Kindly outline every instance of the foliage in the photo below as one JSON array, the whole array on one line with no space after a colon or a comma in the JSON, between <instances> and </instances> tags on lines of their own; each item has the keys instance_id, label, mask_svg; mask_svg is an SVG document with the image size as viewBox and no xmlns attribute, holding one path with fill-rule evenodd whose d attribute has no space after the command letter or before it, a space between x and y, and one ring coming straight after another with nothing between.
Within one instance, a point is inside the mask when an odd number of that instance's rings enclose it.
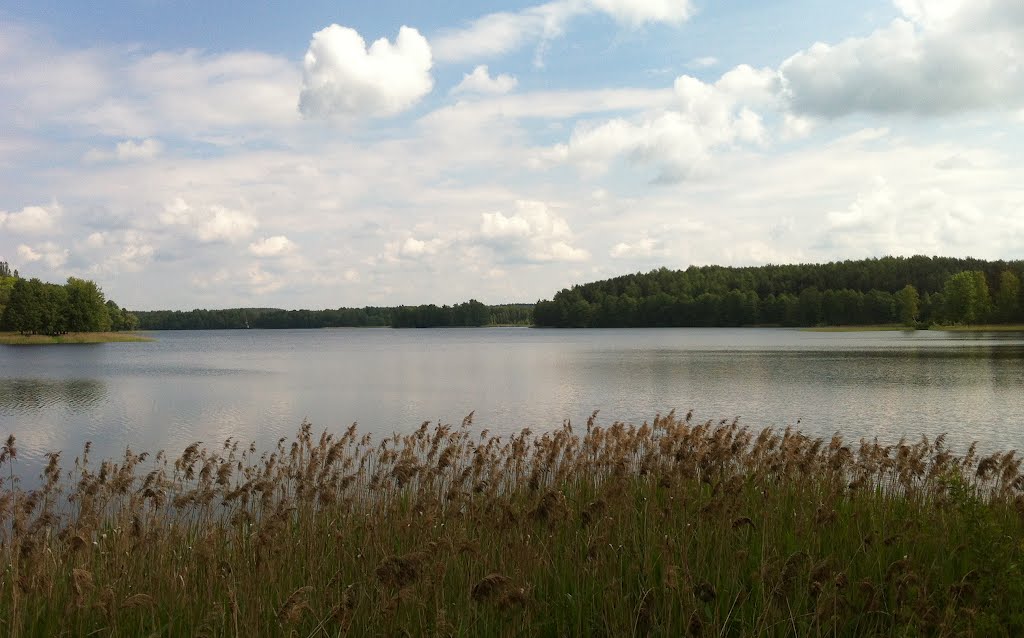
<instances>
[{"instance_id":1,"label":"foliage","mask_svg":"<svg viewBox=\"0 0 1024 638\"><path fill-rule=\"evenodd\" d=\"M25 279L16 276L0 279L0 318L0 329L15 331L25 335L37 334L55 336L73 332L99 332L111 330L130 330L137 326L137 320L129 313L122 311L112 302L107 302L102 291L94 282L71 277L64 286L43 282L37 278ZM9 271L4 263L4 270Z\"/></svg>"},{"instance_id":2,"label":"foliage","mask_svg":"<svg viewBox=\"0 0 1024 638\"><path fill-rule=\"evenodd\" d=\"M12 271L9 265L6 261L0 261L0 318L2 318L5 309L15 282L19 278L19 274L17 270Z\"/></svg>"},{"instance_id":3,"label":"foliage","mask_svg":"<svg viewBox=\"0 0 1024 638\"><path fill-rule=\"evenodd\" d=\"M264 308L243 308L216 310L168 311L138 311L134 313L138 318L141 328L147 330L188 330L259 328L273 329L280 328L381 327L385 326L404 327L466 326L489 325L529 325L532 320L532 304L516 304L487 306L474 299L453 307L432 305L418 306L346 308L319 310L287 310Z\"/></svg>"},{"instance_id":4,"label":"foliage","mask_svg":"<svg viewBox=\"0 0 1024 638\"><path fill-rule=\"evenodd\" d=\"M945 301L945 319L951 323L973 324L986 321L991 313L991 303L987 283L983 273L979 271L965 271L951 276L945 283L943 294Z\"/></svg>"},{"instance_id":5,"label":"foliage","mask_svg":"<svg viewBox=\"0 0 1024 638\"><path fill-rule=\"evenodd\" d=\"M294 440L264 453L229 439L212 451L192 443L177 460L127 451L119 461L93 462L87 448L65 475L59 453L51 454L35 491L25 492L10 478L0 490L0 623L11 636L92 635L301 635L617 636L1020 635L1024 630L1023 476L1015 453L955 456L939 439L889 445L816 439L792 430L754 432L727 422L698 424L670 415L641 426L599 425L499 438L475 430L469 417L460 428L425 423L415 433L375 442L350 429L317 437L305 423ZM0 450L0 476L13 476L18 449L12 436Z\"/></svg>"},{"instance_id":6,"label":"foliage","mask_svg":"<svg viewBox=\"0 0 1024 638\"><path fill-rule=\"evenodd\" d=\"M907 258L895 257L816 264L774 265L741 268L709 266L672 271L665 268L572 287L559 292L550 300L537 301L534 314L538 326L583 327L717 326L766 325L796 326L943 323L973 323L989 318L994 311L988 292L990 286L1000 286L996 302L999 321L1023 321L1019 281L1024 269L1024 262L989 262L980 260L916 256Z\"/></svg>"},{"instance_id":7,"label":"foliage","mask_svg":"<svg viewBox=\"0 0 1024 638\"><path fill-rule=\"evenodd\" d=\"M16 332L0 332L0 344L7 345L37 345L60 344L89 344L127 342L150 342L154 339L127 332L71 332L53 336L36 334L27 336Z\"/></svg>"},{"instance_id":8,"label":"foliage","mask_svg":"<svg viewBox=\"0 0 1024 638\"><path fill-rule=\"evenodd\" d=\"M899 291L896 296L897 312L898 317L901 323L906 326L915 326L917 322L920 311L920 296L912 284L907 284L904 288Z\"/></svg>"},{"instance_id":9,"label":"foliage","mask_svg":"<svg viewBox=\"0 0 1024 638\"><path fill-rule=\"evenodd\" d=\"M999 285L996 300L997 319L1002 322L1011 322L1021 317L1021 286L1020 277L1011 270L1005 270L1000 274Z\"/></svg>"}]
</instances>

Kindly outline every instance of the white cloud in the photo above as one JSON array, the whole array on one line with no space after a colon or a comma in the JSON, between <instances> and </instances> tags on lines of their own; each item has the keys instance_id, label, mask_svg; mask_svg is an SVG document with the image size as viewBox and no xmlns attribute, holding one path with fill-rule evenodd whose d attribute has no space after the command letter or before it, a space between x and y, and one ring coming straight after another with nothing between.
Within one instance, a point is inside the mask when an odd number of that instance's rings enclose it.
<instances>
[{"instance_id":1,"label":"white cloud","mask_svg":"<svg viewBox=\"0 0 1024 638\"><path fill-rule=\"evenodd\" d=\"M690 0L556 0L545 4L528 7L517 12L500 12L489 14L475 20L463 28L444 32L432 40L436 59L449 62L458 62L510 52L529 41L540 41L542 49L544 42L561 35L569 21L578 16L594 13L606 14L618 22L634 28L650 23L664 23L679 24L690 18L695 11Z\"/></svg>"},{"instance_id":2,"label":"white cloud","mask_svg":"<svg viewBox=\"0 0 1024 638\"><path fill-rule=\"evenodd\" d=\"M42 262L52 269L56 269L62 267L67 261L70 254L69 250L63 249L53 242L45 242L34 247L28 245L22 244L17 247L17 254L20 259L28 263Z\"/></svg>"},{"instance_id":3,"label":"white cloud","mask_svg":"<svg viewBox=\"0 0 1024 638\"><path fill-rule=\"evenodd\" d=\"M618 21L633 26L638 26L648 23L664 22L677 24L688 20L695 12L693 5L689 0L588 0L584 5L589 5L592 9L606 13Z\"/></svg>"},{"instance_id":4,"label":"white cloud","mask_svg":"<svg viewBox=\"0 0 1024 638\"><path fill-rule=\"evenodd\" d=\"M56 223L62 212L61 206L55 202L48 206L27 206L16 212L8 212L0 211L0 228L15 234L32 235L52 232L56 227Z\"/></svg>"},{"instance_id":5,"label":"white cloud","mask_svg":"<svg viewBox=\"0 0 1024 638\"><path fill-rule=\"evenodd\" d=\"M158 140L151 138L147 138L137 142L131 139L117 143L111 151L96 149L92 149L85 154L84 161L92 163L109 161L113 160L120 161L135 161L152 159L161 154L163 150L163 144Z\"/></svg>"},{"instance_id":6,"label":"white cloud","mask_svg":"<svg viewBox=\"0 0 1024 638\"><path fill-rule=\"evenodd\" d=\"M498 95L508 93L516 88L518 82L515 77L507 74L500 74L494 77L490 76L487 65L478 65L471 73L463 75L462 81L452 89L451 93L455 94L464 93L474 93Z\"/></svg>"},{"instance_id":7,"label":"white cloud","mask_svg":"<svg viewBox=\"0 0 1024 638\"><path fill-rule=\"evenodd\" d=\"M478 226L463 225L429 238L406 236L403 240L389 242L382 257L385 262L395 263L407 260L438 262L442 260L460 260L477 273L492 257L502 263L526 263L575 262L589 260L590 254L587 250L573 245L573 234L566 220L554 212L545 202L522 200L516 202L515 211L509 215L499 211L480 213Z\"/></svg>"},{"instance_id":8,"label":"white cloud","mask_svg":"<svg viewBox=\"0 0 1024 638\"><path fill-rule=\"evenodd\" d=\"M614 159L621 156L636 164L654 164L659 170L658 181L672 182L686 179L706 170L712 151L738 143L761 143L766 135L760 115L744 106L742 99L756 103L768 101L767 87L771 85L765 73L742 67L724 75L714 86L688 76L680 76L674 83L675 104L634 119L617 118L598 124L583 124L576 127L568 143L554 147L547 152L546 157L569 161L592 173L603 173Z\"/></svg>"},{"instance_id":9,"label":"white cloud","mask_svg":"<svg viewBox=\"0 0 1024 638\"><path fill-rule=\"evenodd\" d=\"M9 122L32 129L47 127L75 127L76 136L96 134L112 137L143 138L176 134L212 141L245 128L248 136L265 135L298 122L295 99L301 80L298 67L286 58L255 52L210 53L198 50L164 51L149 54L134 46L65 49L42 32L18 28L11 45L0 58L0 73L5 79L0 101ZM141 148L96 149L101 160L136 158L153 150L143 140ZM5 29L0 38L12 32Z\"/></svg>"},{"instance_id":10,"label":"white cloud","mask_svg":"<svg viewBox=\"0 0 1024 638\"><path fill-rule=\"evenodd\" d=\"M663 258L668 255L668 251L663 241L644 236L632 242L620 242L614 245L610 251L609 255L613 258L618 259L644 259L642 260Z\"/></svg>"},{"instance_id":11,"label":"white cloud","mask_svg":"<svg viewBox=\"0 0 1024 638\"><path fill-rule=\"evenodd\" d=\"M297 248L296 244L283 235L278 235L262 239L249 245L249 252L258 257L274 257L284 255L292 252Z\"/></svg>"},{"instance_id":12,"label":"white cloud","mask_svg":"<svg viewBox=\"0 0 1024 638\"><path fill-rule=\"evenodd\" d=\"M965 254L979 245L999 243L988 224L980 223L986 218L975 204L968 200L951 194L940 188L911 189L904 187L892 187L883 177L876 177L871 188L860 194L848 208L827 212L824 228L820 236L821 246L832 253L870 255L899 254ZM1009 225L997 224L1005 230Z\"/></svg>"},{"instance_id":13,"label":"white cloud","mask_svg":"<svg viewBox=\"0 0 1024 638\"><path fill-rule=\"evenodd\" d=\"M689 68L704 69L715 66L720 62L716 57L710 56L703 56L691 60L687 65Z\"/></svg>"},{"instance_id":14,"label":"white cloud","mask_svg":"<svg viewBox=\"0 0 1024 638\"><path fill-rule=\"evenodd\" d=\"M431 48L427 41L416 29L403 26L393 44L383 37L368 47L358 32L348 27L333 24L314 34L304 58L303 86L299 101L299 110L308 117L357 116L388 116L407 110L432 90L433 80L430 74L432 63Z\"/></svg>"},{"instance_id":15,"label":"white cloud","mask_svg":"<svg viewBox=\"0 0 1024 638\"><path fill-rule=\"evenodd\" d=\"M402 240L389 242L385 246L385 252L380 256L385 262L398 263L404 260L420 261L434 257L451 246L454 241L454 237L434 237L427 239L420 239L411 235Z\"/></svg>"},{"instance_id":16,"label":"white cloud","mask_svg":"<svg viewBox=\"0 0 1024 638\"><path fill-rule=\"evenodd\" d=\"M250 213L229 209L219 205L213 205L200 208L192 205L181 198L177 198L170 204L166 206L159 218L162 223L169 226L185 226L200 241L205 243L222 241L235 242L250 236L260 224Z\"/></svg>"},{"instance_id":17,"label":"white cloud","mask_svg":"<svg viewBox=\"0 0 1024 638\"><path fill-rule=\"evenodd\" d=\"M75 244L76 255L89 264L88 271L91 275L107 275L140 271L151 262L156 252L152 236L133 229L95 232L88 235L86 239Z\"/></svg>"},{"instance_id":18,"label":"white cloud","mask_svg":"<svg viewBox=\"0 0 1024 638\"><path fill-rule=\"evenodd\" d=\"M516 212L508 216L499 211L481 214L481 223L477 239L494 250L506 261L549 262L556 261L565 262L584 261L590 258L588 251L571 245L572 232L566 220L552 211L545 202L520 200L516 204Z\"/></svg>"},{"instance_id":19,"label":"white cloud","mask_svg":"<svg viewBox=\"0 0 1024 638\"><path fill-rule=\"evenodd\" d=\"M254 264L246 272L247 283L256 294L267 294L279 290L285 285L286 281L281 277L273 273L266 272L259 264Z\"/></svg>"},{"instance_id":20,"label":"white cloud","mask_svg":"<svg viewBox=\"0 0 1024 638\"><path fill-rule=\"evenodd\" d=\"M796 113L835 117L857 112L909 112L931 115L986 108L1015 109L1024 104L1024 20L1024 4L1017 0L894 0L904 16L864 37L850 38L834 45L819 43L787 59L779 68L788 104Z\"/></svg>"}]
</instances>

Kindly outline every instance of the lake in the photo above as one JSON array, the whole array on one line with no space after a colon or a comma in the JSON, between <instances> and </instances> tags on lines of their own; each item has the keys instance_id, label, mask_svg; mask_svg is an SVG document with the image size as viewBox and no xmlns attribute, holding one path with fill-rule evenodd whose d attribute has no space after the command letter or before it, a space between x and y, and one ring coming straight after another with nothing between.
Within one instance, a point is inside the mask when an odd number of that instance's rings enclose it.
<instances>
[{"instance_id":1,"label":"lake","mask_svg":"<svg viewBox=\"0 0 1024 638\"><path fill-rule=\"evenodd\" d=\"M752 428L794 426L825 437L839 430L850 440L876 436L885 441L949 433L948 444L961 451L975 439L987 450L1024 447L1024 333L875 332L824 333L785 329L677 329L563 330L488 328L414 330L371 329L195 331L149 333L157 342L89 345L0 347L0 435L16 434L19 444L19 466L37 468L45 452L62 450L68 466L87 440L94 442L94 458L119 454L127 444L135 451L165 449L174 455L194 440L216 447L229 436L270 448L279 437L291 437L305 418L318 429L340 430L353 422L377 436L410 431L426 420L456 423L475 410L474 427L502 434L529 427L537 431L559 427L566 418L581 426L593 410L600 410L599 424L621 420L638 423L675 408L681 415L692 409L697 420L738 418Z\"/></svg>"}]
</instances>

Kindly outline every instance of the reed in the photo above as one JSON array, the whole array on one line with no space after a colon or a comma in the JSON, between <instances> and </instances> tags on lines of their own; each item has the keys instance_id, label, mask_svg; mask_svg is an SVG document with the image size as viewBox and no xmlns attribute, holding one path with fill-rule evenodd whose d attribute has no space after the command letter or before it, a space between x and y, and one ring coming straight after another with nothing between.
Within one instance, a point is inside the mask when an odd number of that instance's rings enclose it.
<instances>
[{"instance_id":1,"label":"reed","mask_svg":"<svg viewBox=\"0 0 1024 638\"><path fill-rule=\"evenodd\" d=\"M134 342L151 342L155 339L130 332L73 332L55 336L34 334L26 336L15 332L0 332L0 345L41 345L64 344L88 344Z\"/></svg>"},{"instance_id":2,"label":"reed","mask_svg":"<svg viewBox=\"0 0 1024 638\"><path fill-rule=\"evenodd\" d=\"M295 437L264 451L230 438L217 446L189 445L177 459L127 450L122 458L95 462L88 447L64 470L60 453L51 454L35 491L19 489L16 440L12 437L0 448L0 628L9 636L270 635L305 636L436 635L479 636L615 636L1022 635L1024 631L1024 478L1015 452L979 457L974 446L961 456L946 448L943 437L893 445L814 438L792 429L752 431L732 421L698 423L670 414L641 425L598 425L595 414L584 427L498 437L473 426L471 414L460 426L424 423L416 431L376 441L352 428L317 434L304 422Z\"/></svg>"}]
</instances>

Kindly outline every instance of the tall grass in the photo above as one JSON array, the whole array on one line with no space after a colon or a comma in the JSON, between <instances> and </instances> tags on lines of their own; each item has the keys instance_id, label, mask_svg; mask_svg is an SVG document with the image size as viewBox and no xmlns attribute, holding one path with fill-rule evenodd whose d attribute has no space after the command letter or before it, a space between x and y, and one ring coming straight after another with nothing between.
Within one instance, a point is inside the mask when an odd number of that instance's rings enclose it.
<instances>
[{"instance_id":1,"label":"tall grass","mask_svg":"<svg viewBox=\"0 0 1024 638\"><path fill-rule=\"evenodd\" d=\"M73 332L55 336L37 334L28 336L15 332L0 332L0 345L38 345L61 344L90 344L124 342L151 342L155 339L130 332Z\"/></svg>"},{"instance_id":2,"label":"tall grass","mask_svg":"<svg viewBox=\"0 0 1024 638\"><path fill-rule=\"evenodd\" d=\"M619 423L535 434L528 430L504 439L477 430L469 417L458 427L425 423L412 434L373 441L351 429L316 436L308 423L266 452L230 439L212 448L192 444L176 459L127 451L119 461L92 461L88 446L65 473L60 453L51 454L37 491L21 491L16 485L16 440L0 447L0 629L11 636L272 635L646 636L1021 635L1024 630L1024 501L1020 459L1013 453L957 456L939 439L892 445L817 439L789 429L752 431L728 422L698 424L671 414L638 427Z\"/></svg>"}]
</instances>

